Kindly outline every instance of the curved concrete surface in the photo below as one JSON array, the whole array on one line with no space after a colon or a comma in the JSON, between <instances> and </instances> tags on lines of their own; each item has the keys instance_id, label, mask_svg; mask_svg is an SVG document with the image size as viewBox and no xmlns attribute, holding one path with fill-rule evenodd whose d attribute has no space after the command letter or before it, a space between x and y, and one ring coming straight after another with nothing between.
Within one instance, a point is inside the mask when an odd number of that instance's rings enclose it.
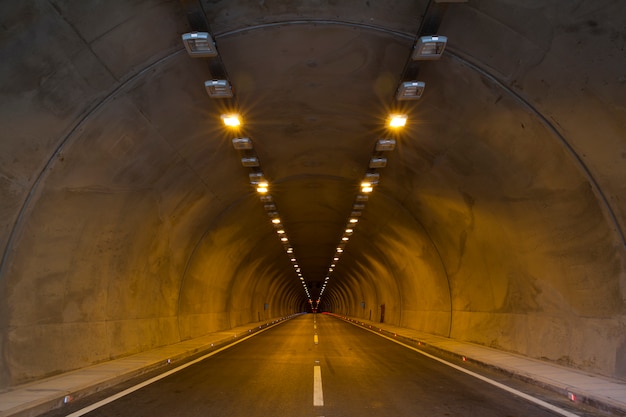
<instances>
[{"instance_id":1,"label":"curved concrete surface","mask_svg":"<svg viewBox=\"0 0 626 417\"><path fill-rule=\"evenodd\" d=\"M626 4L619 0L584 2L480 0L443 5L426 1L203 1L203 6L245 123L240 134L250 137L313 302L318 299L377 140L388 135L384 120L393 109L407 113L409 125L396 135L396 150L384 154L388 160L321 298L321 309L399 326L515 352L626 380L626 52ZM230 101L208 98L202 83L211 78L206 59L190 58L179 37L192 29L183 3L172 1L94 1L32 0L24 2L0 1L0 308L0 388L242 325L309 309L309 302L291 262L261 202L220 119ZM418 78L428 85L421 100L399 103L393 97L428 5L445 9L439 30L450 42L441 60L420 63Z\"/></svg>"}]
</instances>

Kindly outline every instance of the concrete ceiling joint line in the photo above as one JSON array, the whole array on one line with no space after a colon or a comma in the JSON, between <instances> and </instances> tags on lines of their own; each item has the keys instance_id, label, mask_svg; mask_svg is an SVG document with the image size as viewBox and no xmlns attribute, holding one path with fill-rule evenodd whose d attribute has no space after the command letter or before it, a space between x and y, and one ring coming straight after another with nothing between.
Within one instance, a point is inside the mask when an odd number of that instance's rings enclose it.
<instances>
[{"instance_id":1,"label":"concrete ceiling joint line","mask_svg":"<svg viewBox=\"0 0 626 417\"><path fill-rule=\"evenodd\" d=\"M396 37L409 40L414 39L414 34L410 33L402 32L384 27L340 20L316 19L311 19L309 20L291 20L278 22L258 24L230 30L214 34L214 39L219 38L226 38L232 36L243 34L253 31L285 26L294 25L336 25L344 27L350 27L356 29L360 29L383 33Z\"/></svg>"},{"instance_id":2,"label":"concrete ceiling joint line","mask_svg":"<svg viewBox=\"0 0 626 417\"><path fill-rule=\"evenodd\" d=\"M74 126L70 127L67 134L61 139L49 158L35 178L20 208L17 216L8 236L7 242L0 261L0 279L2 278L8 260L10 249L12 246L18 231L18 226L21 222L30 204L46 175L63 150L76 132L84 125L105 105L115 98L118 93L152 69L182 53L186 49L182 48L151 63L118 85L98 102L94 102L92 106L87 109L83 117L78 120Z\"/></svg>"},{"instance_id":3,"label":"concrete ceiling joint line","mask_svg":"<svg viewBox=\"0 0 626 417\"><path fill-rule=\"evenodd\" d=\"M120 80L116 76L109 66L105 63L100 55L93 50L90 42L85 39L82 32L77 29L73 22L67 19L65 15L63 15L62 11L56 3L51 0L50 4L59 17L61 19L69 26L77 37L83 42L85 46L93 55L97 60L100 65L104 68L111 78L119 82Z\"/></svg>"},{"instance_id":4,"label":"concrete ceiling joint line","mask_svg":"<svg viewBox=\"0 0 626 417\"><path fill-rule=\"evenodd\" d=\"M606 213L610 218L622 244L622 248L626 250L626 236L622 227L613 209L601 188L599 184L593 176L591 172L582 159L559 130L536 108L525 98L522 95L511 88L503 81L474 62L470 62L468 58L461 56L458 52L448 50L449 55L460 62L493 82L512 97L519 102L538 118L545 127L554 134L557 139L566 150L573 158L580 168L590 183L594 192L597 196Z\"/></svg>"}]
</instances>

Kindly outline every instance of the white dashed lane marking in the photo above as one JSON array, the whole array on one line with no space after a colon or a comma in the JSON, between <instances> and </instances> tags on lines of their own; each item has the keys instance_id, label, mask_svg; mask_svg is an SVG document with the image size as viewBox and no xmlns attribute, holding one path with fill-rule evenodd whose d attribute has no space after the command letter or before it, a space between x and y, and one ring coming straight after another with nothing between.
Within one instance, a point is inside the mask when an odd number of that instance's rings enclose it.
<instances>
[{"instance_id":1,"label":"white dashed lane marking","mask_svg":"<svg viewBox=\"0 0 626 417\"><path fill-rule=\"evenodd\" d=\"M321 369L317 364L314 368L314 385L313 406L323 406L324 404L322 384Z\"/></svg>"}]
</instances>

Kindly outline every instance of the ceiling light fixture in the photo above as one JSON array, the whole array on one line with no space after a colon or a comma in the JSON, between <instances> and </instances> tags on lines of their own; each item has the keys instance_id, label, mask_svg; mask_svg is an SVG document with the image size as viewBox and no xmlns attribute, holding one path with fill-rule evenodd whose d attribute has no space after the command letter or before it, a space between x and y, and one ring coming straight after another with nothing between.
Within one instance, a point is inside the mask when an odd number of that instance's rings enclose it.
<instances>
[{"instance_id":1,"label":"ceiling light fixture","mask_svg":"<svg viewBox=\"0 0 626 417\"><path fill-rule=\"evenodd\" d=\"M188 53L192 57L214 57L218 55L218 53L214 42L208 32L190 32L182 35L182 40Z\"/></svg>"},{"instance_id":2,"label":"ceiling light fixture","mask_svg":"<svg viewBox=\"0 0 626 417\"><path fill-rule=\"evenodd\" d=\"M375 150L378 151L391 151L395 149L396 142L395 139L379 139L376 144Z\"/></svg>"},{"instance_id":3,"label":"ceiling light fixture","mask_svg":"<svg viewBox=\"0 0 626 417\"><path fill-rule=\"evenodd\" d=\"M387 162L387 158L383 157L372 157L369 164L369 168L382 168L386 167Z\"/></svg>"},{"instance_id":4,"label":"ceiling light fixture","mask_svg":"<svg viewBox=\"0 0 626 417\"><path fill-rule=\"evenodd\" d=\"M380 179L380 174L377 172L369 172L365 174L364 182L368 182L373 185L378 184Z\"/></svg>"},{"instance_id":5,"label":"ceiling light fixture","mask_svg":"<svg viewBox=\"0 0 626 417\"><path fill-rule=\"evenodd\" d=\"M233 146L235 149L240 150L251 150L253 147L252 142L250 138L233 138L232 140Z\"/></svg>"},{"instance_id":6,"label":"ceiling light fixture","mask_svg":"<svg viewBox=\"0 0 626 417\"><path fill-rule=\"evenodd\" d=\"M267 182L262 182L258 184L256 189L258 193L263 194L268 192L269 190L269 186Z\"/></svg>"},{"instance_id":7,"label":"ceiling light fixture","mask_svg":"<svg viewBox=\"0 0 626 417\"><path fill-rule=\"evenodd\" d=\"M407 115L399 114L395 114L390 116L389 121L389 127L394 128L398 128L403 127L406 125L407 119Z\"/></svg>"},{"instance_id":8,"label":"ceiling light fixture","mask_svg":"<svg viewBox=\"0 0 626 417\"><path fill-rule=\"evenodd\" d=\"M232 114L223 114L222 113L221 118L224 124L229 127L237 127L241 125L241 121L239 115L234 113L230 113ZM233 142L234 144L234 139Z\"/></svg>"},{"instance_id":9,"label":"ceiling light fixture","mask_svg":"<svg viewBox=\"0 0 626 417\"><path fill-rule=\"evenodd\" d=\"M260 184L262 182L266 182L266 181L262 172L251 172L249 175L249 180L252 185Z\"/></svg>"},{"instance_id":10,"label":"ceiling light fixture","mask_svg":"<svg viewBox=\"0 0 626 417\"><path fill-rule=\"evenodd\" d=\"M425 83L420 81L410 81L406 82L402 82L398 88L396 95L396 99L400 101L405 100L416 100L422 97L425 87Z\"/></svg>"},{"instance_id":11,"label":"ceiling light fixture","mask_svg":"<svg viewBox=\"0 0 626 417\"><path fill-rule=\"evenodd\" d=\"M251 157L242 157L241 161L243 166L246 167L258 167L259 165L259 161L257 157L255 156Z\"/></svg>"},{"instance_id":12,"label":"ceiling light fixture","mask_svg":"<svg viewBox=\"0 0 626 417\"><path fill-rule=\"evenodd\" d=\"M441 58L447 43L447 37L443 36L438 36L421 36L416 43L412 56L412 60L435 60Z\"/></svg>"},{"instance_id":13,"label":"ceiling light fixture","mask_svg":"<svg viewBox=\"0 0 626 417\"><path fill-rule=\"evenodd\" d=\"M212 98L232 98L233 96L232 88L229 81L224 79L219 80L211 80L205 81L205 88L208 94Z\"/></svg>"}]
</instances>

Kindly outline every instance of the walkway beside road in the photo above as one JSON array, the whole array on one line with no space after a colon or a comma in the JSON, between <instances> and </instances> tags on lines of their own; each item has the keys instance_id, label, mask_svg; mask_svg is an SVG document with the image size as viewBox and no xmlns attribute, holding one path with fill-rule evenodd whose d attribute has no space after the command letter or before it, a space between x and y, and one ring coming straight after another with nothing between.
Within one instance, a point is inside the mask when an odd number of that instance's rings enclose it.
<instances>
[{"instance_id":1,"label":"walkway beside road","mask_svg":"<svg viewBox=\"0 0 626 417\"><path fill-rule=\"evenodd\" d=\"M206 336L81 369L12 388L0 393L0 417L17 416L35 416L60 407L65 403L115 385L159 368L166 369L187 359L219 349L248 336L276 325L287 318L235 328L229 331L214 333ZM445 354L456 356L472 362L494 368L520 379L552 390L570 398L618 416L626 416L626 382L592 375L576 370L475 344L457 341L424 333L409 329L336 315L336 317L395 339L429 346Z\"/></svg>"},{"instance_id":2,"label":"walkway beside road","mask_svg":"<svg viewBox=\"0 0 626 417\"><path fill-rule=\"evenodd\" d=\"M355 318L334 315L339 318L397 339L404 339L411 342L418 342L425 346L429 346L443 352L475 363L493 368L530 383L536 384L566 396L571 400L584 403L603 411L612 413L617 416L626 416L626 382L590 374L577 370L476 344L458 341L413 330Z\"/></svg>"}]
</instances>

